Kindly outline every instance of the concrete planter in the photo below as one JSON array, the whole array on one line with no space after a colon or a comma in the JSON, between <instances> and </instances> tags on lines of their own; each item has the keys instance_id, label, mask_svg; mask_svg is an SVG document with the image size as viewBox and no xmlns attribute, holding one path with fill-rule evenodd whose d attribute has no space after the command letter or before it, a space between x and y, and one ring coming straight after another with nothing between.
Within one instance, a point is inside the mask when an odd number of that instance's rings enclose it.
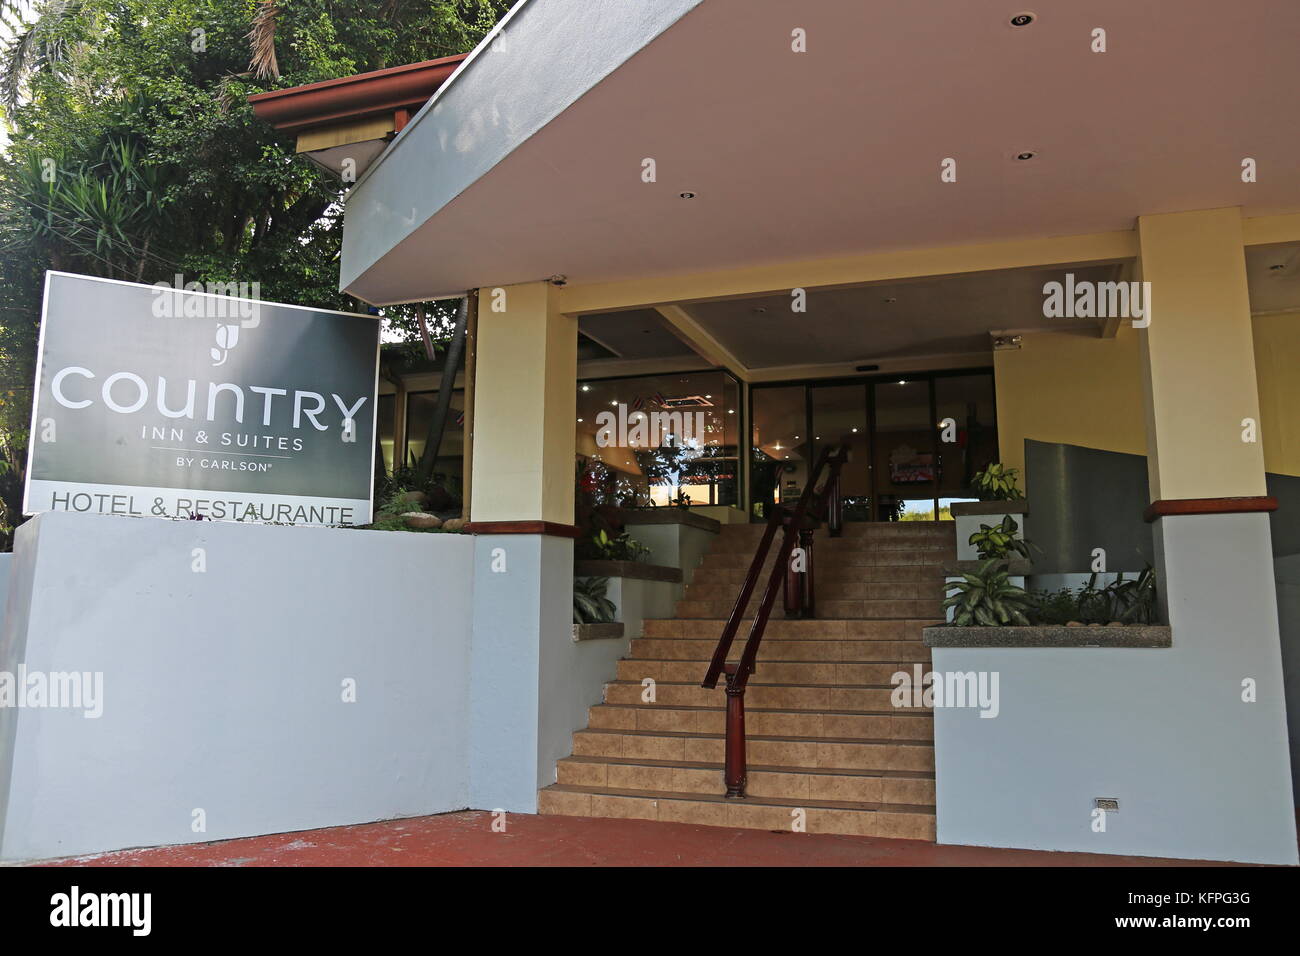
<instances>
[{"instance_id":1,"label":"concrete planter","mask_svg":"<svg viewBox=\"0 0 1300 956\"><path fill-rule=\"evenodd\" d=\"M631 561L595 560L575 560L574 577L593 577L624 578L672 583L682 583L682 572L679 568Z\"/></svg>"},{"instance_id":2,"label":"concrete planter","mask_svg":"<svg viewBox=\"0 0 1300 956\"><path fill-rule=\"evenodd\" d=\"M1038 626L970 627L936 626L923 628L924 643L930 647L967 648L1043 648L1096 647L1167 648L1172 646L1171 628L1161 625L1092 625L1074 626Z\"/></svg>"},{"instance_id":3,"label":"concrete planter","mask_svg":"<svg viewBox=\"0 0 1300 956\"><path fill-rule=\"evenodd\" d=\"M1029 502L1025 499L1018 500L996 500L954 503L950 507L950 512L954 518L961 517L1016 515L1029 514Z\"/></svg>"},{"instance_id":4,"label":"concrete planter","mask_svg":"<svg viewBox=\"0 0 1300 956\"><path fill-rule=\"evenodd\" d=\"M575 623L572 627L572 635L575 642L581 641L619 639L624 636L624 624L620 622L610 622L606 623Z\"/></svg>"}]
</instances>

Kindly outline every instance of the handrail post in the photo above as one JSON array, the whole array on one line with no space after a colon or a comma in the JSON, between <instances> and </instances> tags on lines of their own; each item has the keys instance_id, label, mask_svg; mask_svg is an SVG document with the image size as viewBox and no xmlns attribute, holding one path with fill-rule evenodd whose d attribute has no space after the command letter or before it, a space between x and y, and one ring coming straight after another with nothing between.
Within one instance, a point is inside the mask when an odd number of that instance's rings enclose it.
<instances>
[{"instance_id":1,"label":"handrail post","mask_svg":"<svg viewBox=\"0 0 1300 956\"><path fill-rule=\"evenodd\" d=\"M829 484L827 491L827 508L828 512L827 519L828 533L830 537L840 537L843 529L843 504L841 491L839 470L835 470Z\"/></svg>"},{"instance_id":2,"label":"handrail post","mask_svg":"<svg viewBox=\"0 0 1300 956\"><path fill-rule=\"evenodd\" d=\"M784 613L787 618L794 618L802 616L805 603L805 579L801 569L797 569L795 557L792 553L786 564L783 586L783 593Z\"/></svg>"},{"instance_id":3,"label":"handrail post","mask_svg":"<svg viewBox=\"0 0 1300 956\"><path fill-rule=\"evenodd\" d=\"M803 557L804 569L801 575L801 599L800 608L803 616L807 618L815 618L815 590L814 557L813 545L814 541L814 533L812 529L802 529L799 535L799 544L803 551Z\"/></svg>"},{"instance_id":4,"label":"handrail post","mask_svg":"<svg viewBox=\"0 0 1300 956\"><path fill-rule=\"evenodd\" d=\"M726 789L725 798L744 798L747 779L746 746L744 714L745 683L737 679L737 666L729 664L725 670L727 707L726 712L726 724L724 774Z\"/></svg>"}]
</instances>

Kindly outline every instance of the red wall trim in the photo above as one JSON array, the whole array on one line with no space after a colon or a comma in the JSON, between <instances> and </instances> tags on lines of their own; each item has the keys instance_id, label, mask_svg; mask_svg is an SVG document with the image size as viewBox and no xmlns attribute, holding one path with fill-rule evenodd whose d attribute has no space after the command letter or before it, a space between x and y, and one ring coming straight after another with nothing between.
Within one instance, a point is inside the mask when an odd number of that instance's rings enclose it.
<instances>
[{"instance_id":1,"label":"red wall trim","mask_svg":"<svg viewBox=\"0 0 1300 956\"><path fill-rule=\"evenodd\" d=\"M1157 500L1149 505L1144 511L1144 519L1149 523L1159 518L1171 516L1260 512L1271 512L1278 509L1278 500L1272 496L1256 496L1252 497L1237 497Z\"/></svg>"},{"instance_id":2,"label":"red wall trim","mask_svg":"<svg viewBox=\"0 0 1300 956\"><path fill-rule=\"evenodd\" d=\"M470 522L465 525L465 531L477 534L538 534L557 537L577 538L581 531L575 526L545 521L486 521L484 522Z\"/></svg>"}]
</instances>

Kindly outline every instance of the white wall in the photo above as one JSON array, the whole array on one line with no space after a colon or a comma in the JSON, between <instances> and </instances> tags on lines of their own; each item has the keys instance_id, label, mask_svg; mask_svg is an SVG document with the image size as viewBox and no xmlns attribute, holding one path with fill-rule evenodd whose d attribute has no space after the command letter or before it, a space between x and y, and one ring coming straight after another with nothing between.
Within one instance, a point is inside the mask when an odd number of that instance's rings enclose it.
<instances>
[{"instance_id":1,"label":"white wall","mask_svg":"<svg viewBox=\"0 0 1300 956\"><path fill-rule=\"evenodd\" d=\"M1267 514L1179 516L1159 522L1156 537L1173 646L1167 649L934 648L935 671L998 671L1001 708L997 718L981 718L975 709L935 709L938 842L1285 864L1298 862L1276 610ZM1091 811L1095 797L1119 798L1120 813L1107 815L1106 832L1093 832ZM1242 701L1242 680L1254 679L1258 696L1253 704Z\"/></svg>"},{"instance_id":2,"label":"white wall","mask_svg":"<svg viewBox=\"0 0 1300 956\"><path fill-rule=\"evenodd\" d=\"M89 720L79 710L0 708L0 858L58 857L140 845L192 842L443 812L469 806L468 703L473 541L469 536L335 530L50 513L20 526L0 652L0 670L103 672L103 715ZM356 703L342 702L343 679L356 680ZM206 813L206 833L192 831L193 810ZM192 571L195 548L204 549L205 573Z\"/></svg>"}]
</instances>

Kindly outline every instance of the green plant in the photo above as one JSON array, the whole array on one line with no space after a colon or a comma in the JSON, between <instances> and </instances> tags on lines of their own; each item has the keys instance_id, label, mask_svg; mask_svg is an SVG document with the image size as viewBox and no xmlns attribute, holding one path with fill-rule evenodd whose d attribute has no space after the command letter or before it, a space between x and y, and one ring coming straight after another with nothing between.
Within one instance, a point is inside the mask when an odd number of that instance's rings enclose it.
<instances>
[{"instance_id":1,"label":"green plant","mask_svg":"<svg viewBox=\"0 0 1300 956\"><path fill-rule=\"evenodd\" d=\"M1156 591L1154 570L1149 564L1134 580L1124 580L1123 572L1118 573L1116 580L1106 589L1111 595L1113 620L1128 624L1152 624L1156 622Z\"/></svg>"},{"instance_id":2,"label":"green plant","mask_svg":"<svg viewBox=\"0 0 1300 956\"><path fill-rule=\"evenodd\" d=\"M948 583L946 587L950 594L942 604L945 609L952 608L954 613L952 624L956 626L984 625L989 626L1026 625L1030 623L1025 611L1030 607L1029 597L1023 589L1011 583L1006 562L998 559L983 560L975 571L964 574L961 580Z\"/></svg>"},{"instance_id":3,"label":"green plant","mask_svg":"<svg viewBox=\"0 0 1300 956\"><path fill-rule=\"evenodd\" d=\"M1018 486L1018 469L1005 467L999 463L992 463L985 469L975 474L972 479L971 486L980 496L982 500L1020 500L1024 496Z\"/></svg>"},{"instance_id":4,"label":"green plant","mask_svg":"<svg viewBox=\"0 0 1300 956\"><path fill-rule=\"evenodd\" d=\"M993 526L981 524L980 529L969 536L968 543L976 548L980 559L1005 559L1016 553L1027 560L1029 556L1029 545L1025 540L1015 537L1020 527L1011 515L1005 515L1001 523Z\"/></svg>"},{"instance_id":5,"label":"green plant","mask_svg":"<svg viewBox=\"0 0 1300 956\"><path fill-rule=\"evenodd\" d=\"M595 552L598 560L645 561L649 559L651 552L649 548L632 538L626 531L612 538L602 529L590 539L592 548Z\"/></svg>"},{"instance_id":6,"label":"green plant","mask_svg":"<svg viewBox=\"0 0 1300 956\"><path fill-rule=\"evenodd\" d=\"M615 621L616 607L606 596L608 581L607 577L574 578L573 621L578 624L591 623L607 623Z\"/></svg>"},{"instance_id":7,"label":"green plant","mask_svg":"<svg viewBox=\"0 0 1300 956\"><path fill-rule=\"evenodd\" d=\"M1125 579L1121 571L1112 583L1104 587L1097 587L1095 572L1079 589L1063 588L1055 592L1035 591L1029 597L1031 606L1029 612L1032 623L1044 625L1062 625L1074 622L1085 624L1151 624L1156 622L1156 584L1154 570L1149 566L1134 579Z\"/></svg>"}]
</instances>

